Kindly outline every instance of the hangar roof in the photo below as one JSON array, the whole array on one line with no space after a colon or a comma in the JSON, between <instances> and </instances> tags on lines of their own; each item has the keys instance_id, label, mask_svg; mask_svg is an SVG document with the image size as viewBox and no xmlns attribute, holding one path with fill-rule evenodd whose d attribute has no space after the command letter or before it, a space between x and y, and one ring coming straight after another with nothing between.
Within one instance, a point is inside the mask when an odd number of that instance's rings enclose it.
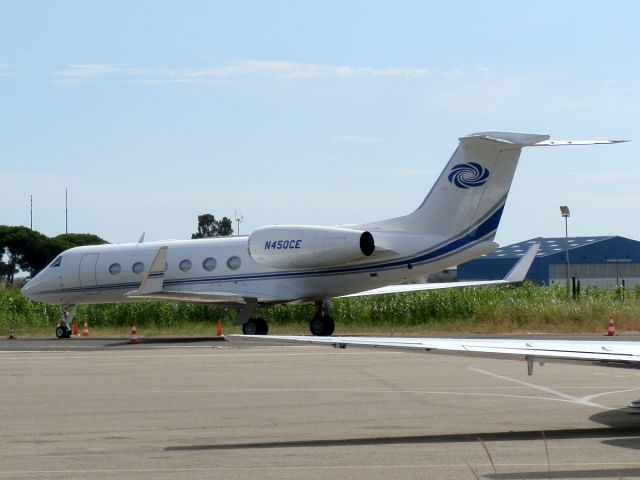
<instances>
[{"instance_id":1,"label":"hangar roof","mask_svg":"<svg viewBox=\"0 0 640 480\"><path fill-rule=\"evenodd\" d=\"M567 241L570 250L594 244L614 238L616 236L587 236L585 237L568 237L568 240L563 237L538 237L503 247L498 248L495 252L485 255L481 258L516 258L524 255L532 243L540 243L540 250L535 257L542 257L559 253L565 251Z\"/></svg>"}]
</instances>

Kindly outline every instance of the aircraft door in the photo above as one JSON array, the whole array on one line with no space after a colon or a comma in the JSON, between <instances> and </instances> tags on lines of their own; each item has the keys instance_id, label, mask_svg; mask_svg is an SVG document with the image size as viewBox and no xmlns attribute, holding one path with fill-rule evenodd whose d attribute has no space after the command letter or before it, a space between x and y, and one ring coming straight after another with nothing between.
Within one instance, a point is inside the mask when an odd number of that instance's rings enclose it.
<instances>
[{"instance_id":1,"label":"aircraft door","mask_svg":"<svg viewBox=\"0 0 640 480\"><path fill-rule=\"evenodd\" d=\"M79 282L81 287L83 287L83 293L89 295L99 294L99 289L89 287L97 287L97 281L96 268L98 257L98 253L93 253L91 254L85 254L81 259L79 267Z\"/></svg>"}]
</instances>

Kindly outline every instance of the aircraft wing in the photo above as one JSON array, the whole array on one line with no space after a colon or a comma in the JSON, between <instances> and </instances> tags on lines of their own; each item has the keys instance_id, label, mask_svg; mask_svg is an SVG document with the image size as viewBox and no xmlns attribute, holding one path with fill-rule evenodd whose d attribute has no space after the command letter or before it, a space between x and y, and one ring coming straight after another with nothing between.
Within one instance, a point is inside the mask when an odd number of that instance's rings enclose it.
<instances>
[{"instance_id":1,"label":"aircraft wing","mask_svg":"<svg viewBox=\"0 0 640 480\"><path fill-rule=\"evenodd\" d=\"M346 298L364 296L380 295L384 294L434 290L452 288L477 287L503 285L520 282L524 281L527 273L541 245L535 242L503 279L499 280L463 281L457 282L427 283L415 284L393 285L342 296L336 298Z\"/></svg>"},{"instance_id":2,"label":"aircraft wing","mask_svg":"<svg viewBox=\"0 0 640 480\"><path fill-rule=\"evenodd\" d=\"M164 245L158 249L149 269L145 274L138 289L124 294L127 298L138 300L162 300L176 302L203 303L208 304L216 303L226 305L239 306L258 301L268 303L279 303L283 300L275 297L268 297L253 295L242 296L235 292L228 292L219 290L205 291L195 291L173 290L165 287L164 282L165 269L168 247Z\"/></svg>"},{"instance_id":3,"label":"aircraft wing","mask_svg":"<svg viewBox=\"0 0 640 480\"><path fill-rule=\"evenodd\" d=\"M504 339L488 338L479 339L449 338L377 337L323 337L301 336L250 336L232 335L232 337L243 340L273 343L292 343L325 344L340 348L350 346L376 348L427 353L508 359L518 359L527 361L531 372L533 362L582 363L624 368L640 368L640 342L611 340L607 341L575 340Z\"/></svg>"},{"instance_id":4,"label":"aircraft wing","mask_svg":"<svg viewBox=\"0 0 640 480\"><path fill-rule=\"evenodd\" d=\"M233 305L242 305L247 303L251 300L235 293L220 291L199 292L179 291L173 291L164 289L156 292L144 293L140 293L136 290L125 294L125 297L137 300L163 300L175 302L204 303L217 303Z\"/></svg>"}]
</instances>

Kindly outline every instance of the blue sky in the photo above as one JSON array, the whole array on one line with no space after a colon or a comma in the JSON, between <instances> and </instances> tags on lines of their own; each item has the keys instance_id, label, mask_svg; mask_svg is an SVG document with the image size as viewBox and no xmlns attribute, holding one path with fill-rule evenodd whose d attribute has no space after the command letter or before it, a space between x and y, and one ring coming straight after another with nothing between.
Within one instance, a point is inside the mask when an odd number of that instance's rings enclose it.
<instances>
[{"instance_id":1,"label":"blue sky","mask_svg":"<svg viewBox=\"0 0 640 480\"><path fill-rule=\"evenodd\" d=\"M621 235L640 240L639 150L640 64L638 59L640 2L447 2L353 2L239 1L230 2L94 1L1 1L0 24L0 224L29 226L29 194L34 197L34 228L50 236L64 232L64 189L69 188L69 231L95 233L112 242L135 241L144 230L148 239L187 238L196 230L196 215L210 211L218 217L243 212L242 234L266 224L320 224L360 223L408 213L419 204L456 146L458 137L477 131L501 130L551 134L555 139L628 138L632 143L610 146L526 149L523 153L497 238L502 245L537 236L561 236L565 232L558 205L571 206L570 235Z\"/></svg>"}]
</instances>

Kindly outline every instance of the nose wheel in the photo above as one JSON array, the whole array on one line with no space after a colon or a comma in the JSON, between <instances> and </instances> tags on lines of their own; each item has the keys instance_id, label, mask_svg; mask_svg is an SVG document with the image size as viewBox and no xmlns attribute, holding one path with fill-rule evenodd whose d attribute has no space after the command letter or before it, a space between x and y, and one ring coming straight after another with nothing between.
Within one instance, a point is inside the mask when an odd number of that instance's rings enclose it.
<instances>
[{"instance_id":1,"label":"nose wheel","mask_svg":"<svg viewBox=\"0 0 640 480\"><path fill-rule=\"evenodd\" d=\"M60 322L55 331L55 334L58 339L69 338L71 337L72 331L69 324L73 321L77 311L77 305L72 306L66 306L62 308L62 313Z\"/></svg>"},{"instance_id":2,"label":"nose wheel","mask_svg":"<svg viewBox=\"0 0 640 480\"><path fill-rule=\"evenodd\" d=\"M55 332L56 336L58 339L69 338L71 335L71 329L69 329L68 325L64 324L60 324L56 329Z\"/></svg>"}]
</instances>

